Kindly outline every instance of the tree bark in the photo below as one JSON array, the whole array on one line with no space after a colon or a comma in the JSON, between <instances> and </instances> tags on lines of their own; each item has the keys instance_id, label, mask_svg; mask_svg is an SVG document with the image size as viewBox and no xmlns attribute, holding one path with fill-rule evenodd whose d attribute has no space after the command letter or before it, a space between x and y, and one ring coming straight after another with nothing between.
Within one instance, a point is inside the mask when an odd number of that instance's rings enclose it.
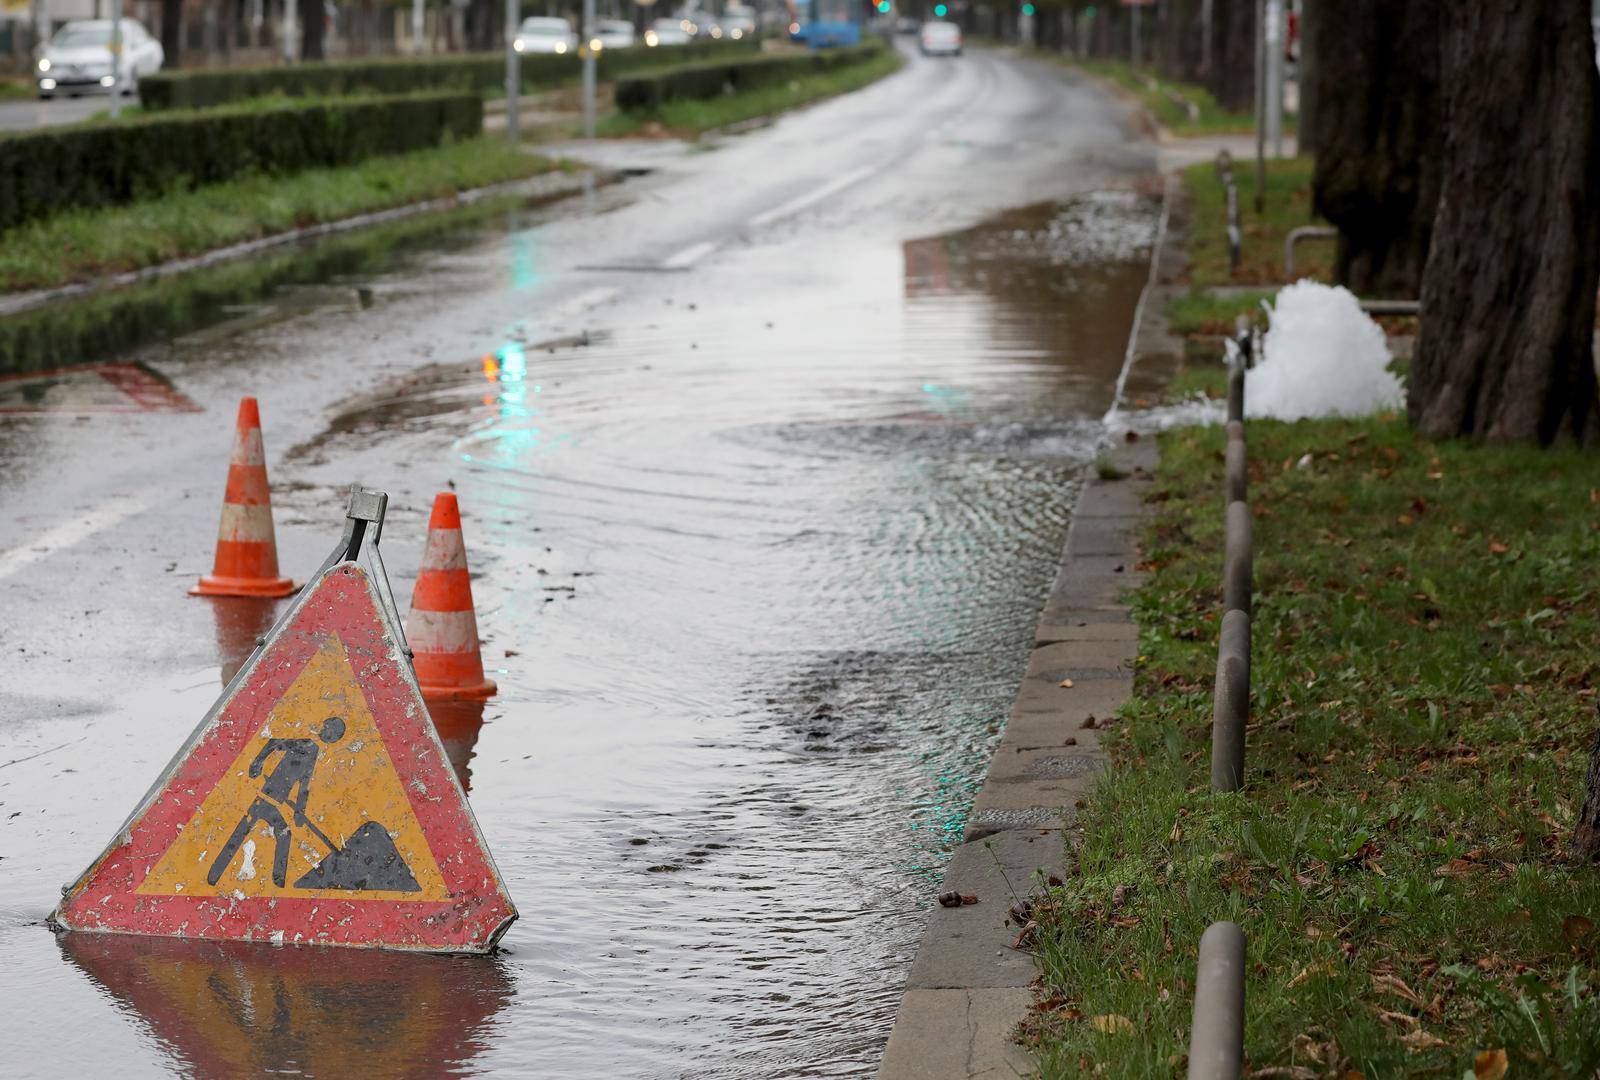
<instances>
[{"instance_id":1,"label":"tree bark","mask_svg":"<svg viewBox=\"0 0 1600 1080\"><path fill-rule=\"evenodd\" d=\"M1588 0L1482 0L1448 7L1444 55L1446 122L1442 184L1422 293L1422 323L1408 391L1408 412L1418 433L1426 437L1472 436L1494 442L1592 438L1597 394L1593 347L1600 221L1595 202L1600 163L1594 129L1600 82L1596 69Z\"/></svg>"},{"instance_id":2,"label":"tree bark","mask_svg":"<svg viewBox=\"0 0 1600 1080\"><path fill-rule=\"evenodd\" d=\"M163 68L176 69L182 67L182 23L183 7L182 0L161 0L160 36L164 54Z\"/></svg>"},{"instance_id":3,"label":"tree bark","mask_svg":"<svg viewBox=\"0 0 1600 1080\"><path fill-rule=\"evenodd\" d=\"M1208 76L1207 87L1223 108L1235 111L1251 112L1255 102L1255 65L1257 9L1260 0L1214 0L1212 12L1214 65Z\"/></svg>"},{"instance_id":4,"label":"tree bark","mask_svg":"<svg viewBox=\"0 0 1600 1080\"><path fill-rule=\"evenodd\" d=\"M1600 731L1598 731L1590 750L1583 801L1577 820L1571 854L1575 860L1591 863L1600 862Z\"/></svg>"},{"instance_id":5,"label":"tree bark","mask_svg":"<svg viewBox=\"0 0 1600 1080\"><path fill-rule=\"evenodd\" d=\"M1312 141L1318 150L1313 180L1314 208L1340 230L1335 278L1358 294L1416 296L1421 287L1440 186L1443 150L1440 23L1451 7L1442 0L1342 0L1336 15L1327 11L1308 44L1316 51L1310 66L1318 82ZM1503 83L1500 104L1515 101L1521 88Z\"/></svg>"},{"instance_id":6,"label":"tree bark","mask_svg":"<svg viewBox=\"0 0 1600 1080\"><path fill-rule=\"evenodd\" d=\"M325 12L322 0L290 0L299 4L298 17L301 23L301 48L299 56L300 61L319 61L324 59Z\"/></svg>"},{"instance_id":7,"label":"tree bark","mask_svg":"<svg viewBox=\"0 0 1600 1080\"><path fill-rule=\"evenodd\" d=\"M1153 44L1158 70L1164 77L1178 81L1195 82L1200 77L1202 64L1201 45L1203 38L1201 27L1202 0L1170 0L1156 11L1154 35L1156 40Z\"/></svg>"}]
</instances>

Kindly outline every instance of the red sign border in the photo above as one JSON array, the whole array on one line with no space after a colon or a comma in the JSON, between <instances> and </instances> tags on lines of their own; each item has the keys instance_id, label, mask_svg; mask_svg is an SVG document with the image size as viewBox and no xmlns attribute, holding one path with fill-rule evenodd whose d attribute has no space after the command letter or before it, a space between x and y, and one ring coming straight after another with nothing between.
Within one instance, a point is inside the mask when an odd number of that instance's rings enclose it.
<instances>
[{"instance_id":1,"label":"red sign border","mask_svg":"<svg viewBox=\"0 0 1600 1080\"><path fill-rule=\"evenodd\" d=\"M347 562L336 565L310 589L288 623L256 657L247 672L109 846L66 895L52 919L66 929L222 940L242 940L449 952L488 952L517 915L489 854L409 670L387 628L371 578L361 566ZM343 639L377 727L453 901L274 897L151 896L136 891L315 654L323 632L332 630Z\"/></svg>"}]
</instances>

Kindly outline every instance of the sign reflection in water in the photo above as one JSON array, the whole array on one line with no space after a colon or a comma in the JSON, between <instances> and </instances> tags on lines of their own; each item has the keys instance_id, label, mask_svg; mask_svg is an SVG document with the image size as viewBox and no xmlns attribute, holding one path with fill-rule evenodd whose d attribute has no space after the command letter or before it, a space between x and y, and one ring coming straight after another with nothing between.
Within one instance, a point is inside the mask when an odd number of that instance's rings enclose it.
<instances>
[{"instance_id":1,"label":"sign reflection in water","mask_svg":"<svg viewBox=\"0 0 1600 1080\"><path fill-rule=\"evenodd\" d=\"M57 941L68 961L142 1023L167 1057L172 1073L199 1076L436 1076L461 1074L484 1050L491 1019L513 999L514 985L507 969L497 959L418 955L343 948L333 957L327 949L94 934L62 934Z\"/></svg>"}]
</instances>

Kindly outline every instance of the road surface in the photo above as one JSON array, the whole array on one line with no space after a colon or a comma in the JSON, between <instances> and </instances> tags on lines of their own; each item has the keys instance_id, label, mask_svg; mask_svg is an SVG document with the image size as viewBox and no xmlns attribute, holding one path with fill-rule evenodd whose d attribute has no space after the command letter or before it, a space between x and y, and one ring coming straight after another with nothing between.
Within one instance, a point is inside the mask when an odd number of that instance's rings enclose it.
<instances>
[{"instance_id":1,"label":"road surface","mask_svg":"<svg viewBox=\"0 0 1600 1080\"><path fill-rule=\"evenodd\" d=\"M79 97L57 97L47 100L35 98L19 100L0 100L0 130L24 130L76 122L109 109L109 99L106 95L95 94ZM130 107L139 103L136 97L123 99L124 107Z\"/></svg>"},{"instance_id":2,"label":"road surface","mask_svg":"<svg viewBox=\"0 0 1600 1080\"><path fill-rule=\"evenodd\" d=\"M1155 219L1147 148L1132 137L1121 108L1047 64L979 49L958 60L921 60L881 83L707 148L634 140L594 152L633 178L566 202L507 214L394 256L384 268L292 290L167 345L64 361L140 361L200 410L103 411L122 399L73 382L0 384L0 842L0 990L12 1007L0 1019L0 1072L45 1076L255 1072L667 1076L861 1075L876 1065L941 868L1005 716L1070 515L1074 474L1092 455L1118 369ZM133 939L55 938L40 925L58 893L100 850L272 617L270 608L184 595L210 561L235 406L244 393L260 398L283 567L304 578L337 540L345 486L357 480L391 495L384 545L399 604L407 605L432 494L453 485L463 505L486 657L501 696L443 733L521 916L490 962L179 949Z\"/></svg>"}]
</instances>

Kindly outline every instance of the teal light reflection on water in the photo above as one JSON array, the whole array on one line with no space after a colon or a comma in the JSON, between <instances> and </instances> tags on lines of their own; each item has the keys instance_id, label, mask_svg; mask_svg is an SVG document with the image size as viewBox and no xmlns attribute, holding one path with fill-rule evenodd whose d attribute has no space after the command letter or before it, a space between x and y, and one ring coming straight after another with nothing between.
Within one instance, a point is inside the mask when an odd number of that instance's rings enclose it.
<instances>
[{"instance_id":1,"label":"teal light reflection on water","mask_svg":"<svg viewBox=\"0 0 1600 1080\"><path fill-rule=\"evenodd\" d=\"M921 390L928 408L935 413L946 415L964 410L970 403L970 393L955 387L928 382L921 385Z\"/></svg>"},{"instance_id":2,"label":"teal light reflection on water","mask_svg":"<svg viewBox=\"0 0 1600 1080\"><path fill-rule=\"evenodd\" d=\"M510 263L509 267L512 290L518 292L527 291L535 287L542 279L531 230L512 234L508 239L510 250Z\"/></svg>"},{"instance_id":3,"label":"teal light reflection on water","mask_svg":"<svg viewBox=\"0 0 1600 1080\"><path fill-rule=\"evenodd\" d=\"M541 410L534 400L545 391L541 383L528 381L528 356L521 343L511 342L482 358L483 372L491 390L484 396L484 404L492 410L489 418L458 444L463 460L504 468L517 468L533 457L570 440L570 435L550 436L540 422Z\"/></svg>"}]
</instances>

